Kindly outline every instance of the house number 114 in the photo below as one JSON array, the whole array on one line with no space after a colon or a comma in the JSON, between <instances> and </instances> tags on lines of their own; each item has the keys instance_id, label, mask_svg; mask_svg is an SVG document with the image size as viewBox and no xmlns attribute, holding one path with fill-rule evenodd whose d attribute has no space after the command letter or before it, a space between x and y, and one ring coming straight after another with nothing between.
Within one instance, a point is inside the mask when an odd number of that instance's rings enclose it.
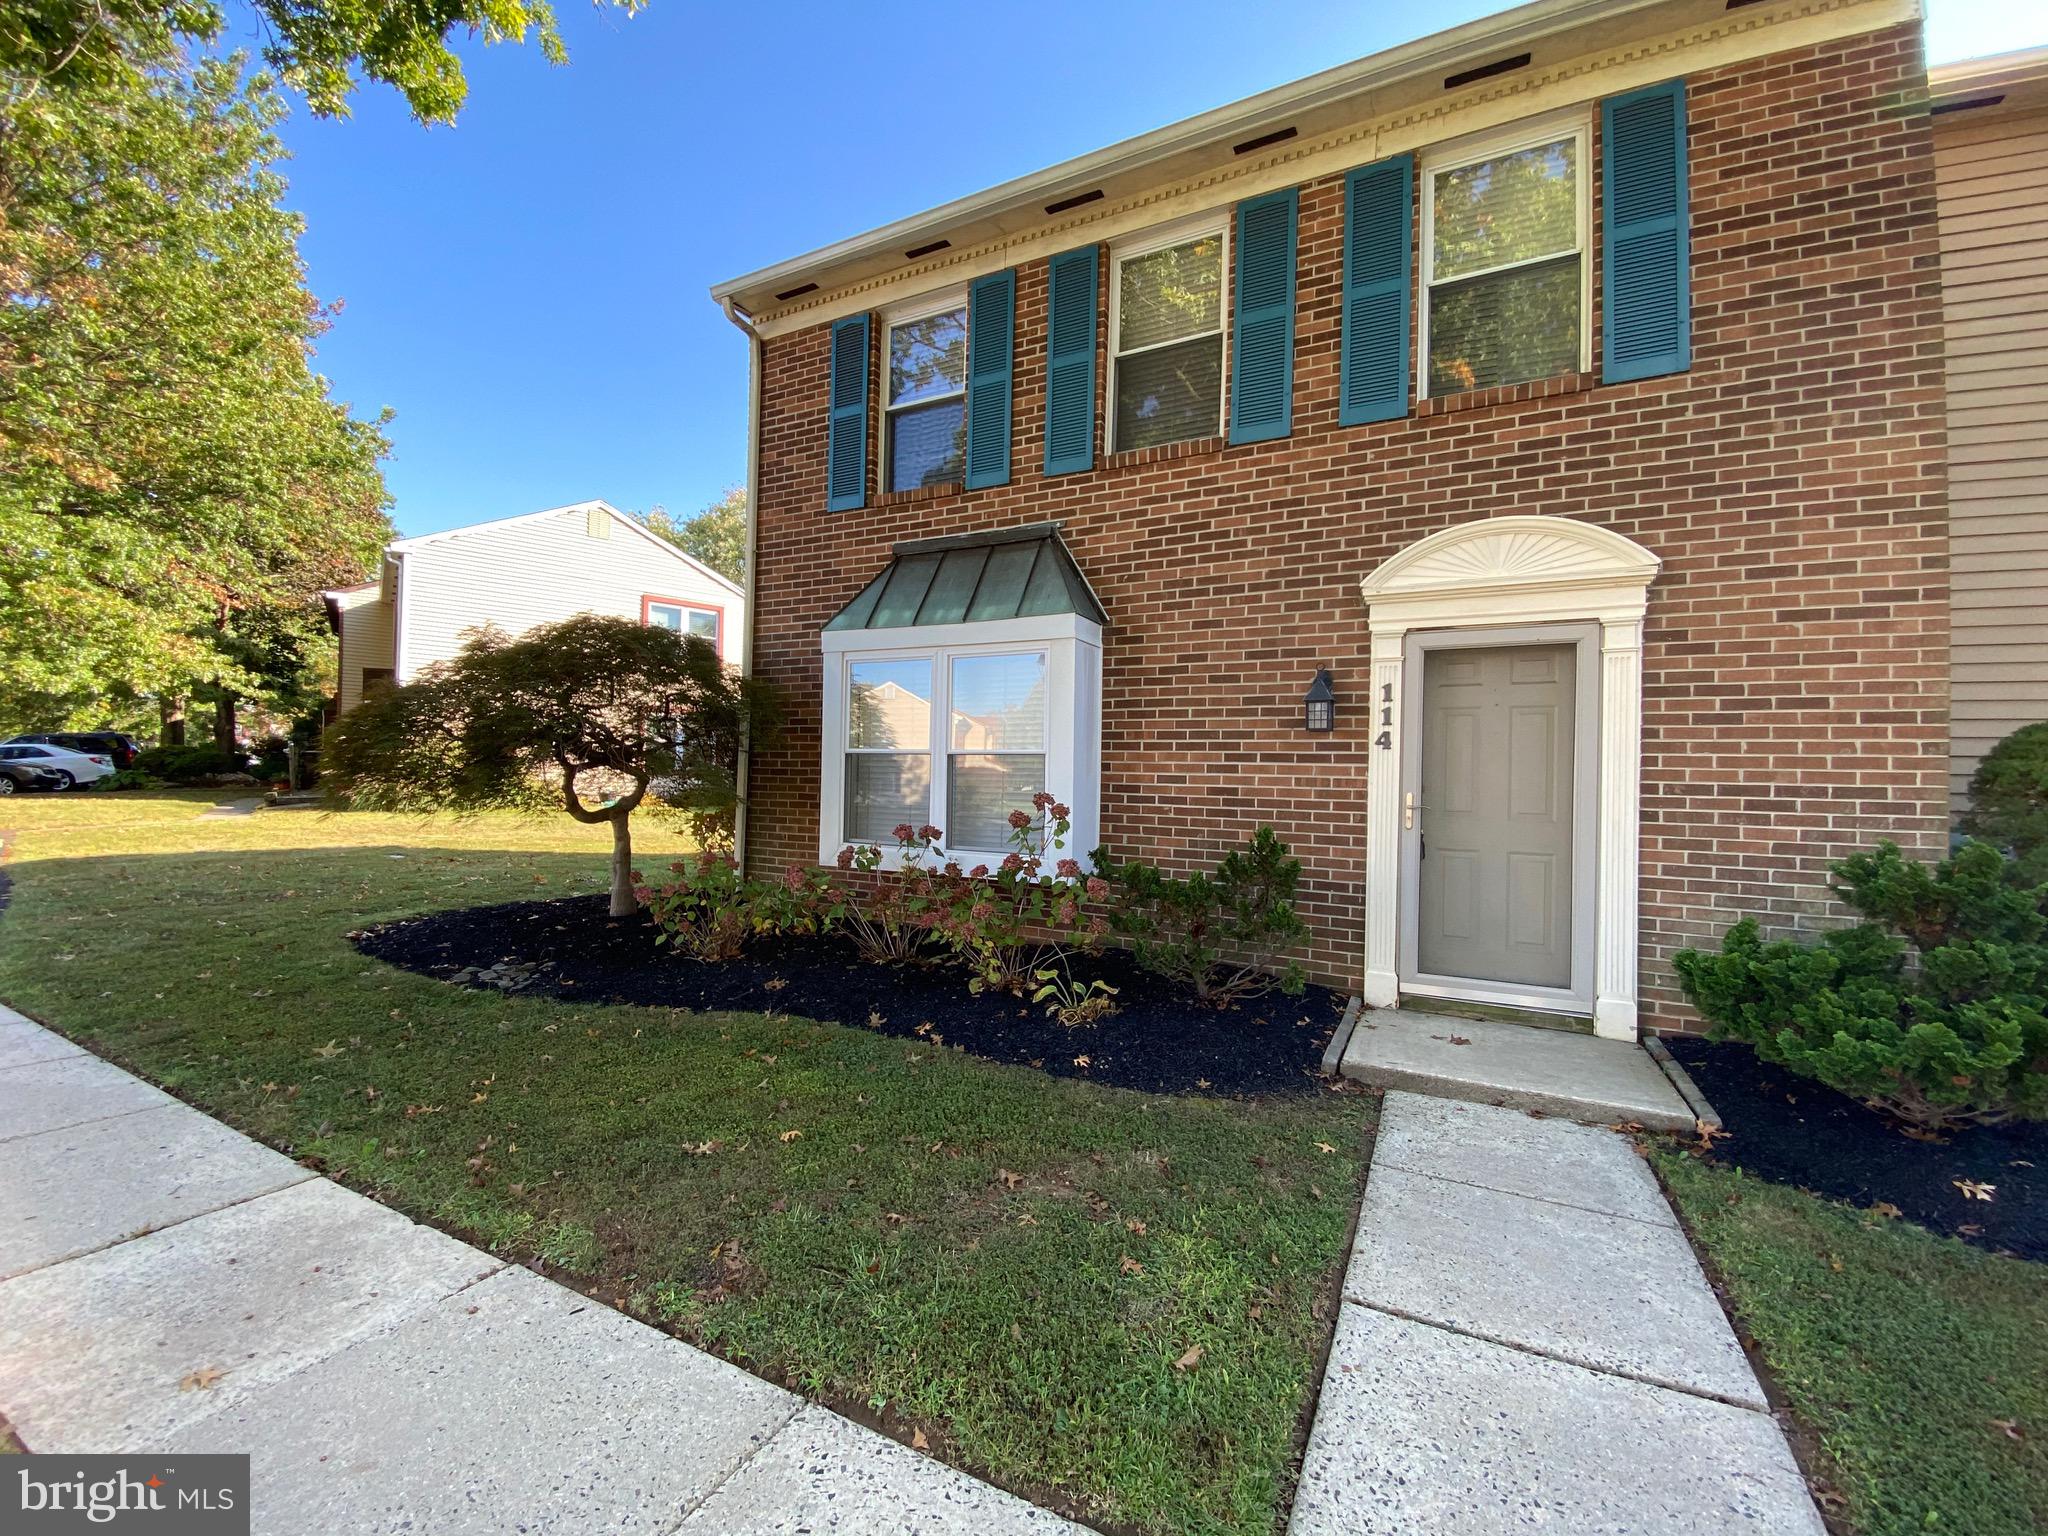
<instances>
[{"instance_id":1,"label":"house number 114","mask_svg":"<svg viewBox=\"0 0 2048 1536\"><path fill-rule=\"evenodd\" d=\"M1383 682L1381 690L1382 695L1381 706L1380 730L1374 741L1375 748L1390 749L1392 744L1393 684Z\"/></svg>"}]
</instances>

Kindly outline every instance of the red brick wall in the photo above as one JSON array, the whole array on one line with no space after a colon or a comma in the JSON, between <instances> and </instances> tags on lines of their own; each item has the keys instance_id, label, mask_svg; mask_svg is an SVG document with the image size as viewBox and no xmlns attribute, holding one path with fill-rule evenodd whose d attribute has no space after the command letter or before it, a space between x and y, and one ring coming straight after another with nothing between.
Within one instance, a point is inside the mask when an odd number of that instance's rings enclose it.
<instances>
[{"instance_id":1,"label":"red brick wall","mask_svg":"<svg viewBox=\"0 0 2048 1536\"><path fill-rule=\"evenodd\" d=\"M1243 448L1212 441L1108 459L1087 475L1042 477L1046 263L1019 269L1013 483L993 490L882 497L855 513L825 512L828 328L822 325L765 344L755 665L790 693L791 729L753 765L750 861L758 872L816 859L821 625L887 561L893 540L1056 519L1106 607L1102 831L1112 849L1180 866L1207 863L1267 821L1303 858L1315 972L1354 989L1362 972L1369 645L1357 581L1395 551L1448 524L1509 513L1575 516L1621 531L1663 557L1646 627L1642 876L1643 1013L1649 1025L1686 1027L1668 957L1753 911L1777 928L1810 926L1826 912L1826 862L1883 835L1928 852L1945 840L1947 586L1940 300L1932 160L1917 26L1776 55L1688 78L1695 362L1687 374L1609 388L1590 376L1431 404L1404 421L1347 429L1336 426L1342 178L1303 186L1293 436ZM1340 729L1326 737L1300 730L1300 697L1317 665L1332 667L1340 695Z\"/></svg>"}]
</instances>

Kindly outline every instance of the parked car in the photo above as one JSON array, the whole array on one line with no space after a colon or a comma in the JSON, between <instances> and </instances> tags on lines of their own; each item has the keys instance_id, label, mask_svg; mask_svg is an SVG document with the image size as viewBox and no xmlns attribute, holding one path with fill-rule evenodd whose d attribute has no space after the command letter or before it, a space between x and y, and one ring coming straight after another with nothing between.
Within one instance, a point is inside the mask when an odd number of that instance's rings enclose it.
<instances>
[{"instance_id":1,"label":"parked car","mask_svg":"<svg viewBox=\"0 0 2048 1536\"><path fill-rule=\"evenodd\" d=\"M59 790L69 789L78 784L88 784L117 771L108 754L77 752L61 746L36 743L11 742L0 745L0 759L10 763L28 763L46 772L54 782L49 787Z\"/></svg>"},{"instance_id":2,"label":"parked car","mask_svg":"<svg viewBox=\"0 0 2048 1536\"><path fill-rule=\"evenodd\" d=\"M136 758L143 749L141 742L133 736L123 732L97 731L93 732L60 732L20 734L9 738L5 744L38 744L60 747L74 752L107 756L117 770L133 767Z\"/></svg>"},{"instance_id":3,"label":"parked car","mask_svg":"<svg viewBox=\"0 0 2048 1536\"><path fill-rule=\"evenodd\" d=\"M0 797L26 790L54 790L65 786L65 781L53 770L26 756L17 758L10 755L30 749L0 746Z\"/></svg>"}]
</instances>

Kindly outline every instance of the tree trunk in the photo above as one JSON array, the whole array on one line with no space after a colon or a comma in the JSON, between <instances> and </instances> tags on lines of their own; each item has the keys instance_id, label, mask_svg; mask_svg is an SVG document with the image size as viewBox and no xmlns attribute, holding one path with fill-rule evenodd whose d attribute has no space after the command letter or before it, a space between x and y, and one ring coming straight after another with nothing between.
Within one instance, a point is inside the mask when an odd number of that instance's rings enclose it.
<instances>
[{"instance_id":1,"label":"tree trunk","mask_svg":"<svg viewBox=\"0 0 2048 1536\"><path fill-rule=\"evenodd\" d=\"M234 694L223 691L215 706L214 734L216 745L228 752L236 751L237 699Z\"/></svg>"},{"instance_id":2,"label":"tree trunk","mask_svg":"<svg viewBox=\"0 0 2048 1536\"><path fill-rule=\"evenodd\" d=\"M613 831L613 849L611 863L611 885L609 915L613 917L632 916L639 910L639 904L633 889L631 836L629 823L630 811L615 811L610 815Z\"/></svg>"},{"instance_id":3,"label":"tree trunk","mask_svg":"<svg viewBox=\"0 0 2048 1536\"><path fill-rule=\"evenodd\" d=\"M178 747L186 746L186 699L184 695L160 695L160 745Z\"/></svg>"}]
</instances>

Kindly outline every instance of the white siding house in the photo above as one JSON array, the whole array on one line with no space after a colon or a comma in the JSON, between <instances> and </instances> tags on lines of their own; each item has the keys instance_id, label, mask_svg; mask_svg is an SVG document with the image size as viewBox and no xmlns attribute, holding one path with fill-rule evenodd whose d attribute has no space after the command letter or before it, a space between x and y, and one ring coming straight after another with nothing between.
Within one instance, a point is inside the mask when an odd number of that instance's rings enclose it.
<instances>
[{"instance_id":1,"label":"white siding house","mask_svg":"<svg viewBox=\"0 0 2048 1536\"><path fill-rule=\"evenodd\" d=\"M384 551L377 580L322 593L340 645L337 715L359 703L366 687L382 680L410 681L428 664L454 656L469 633L490 624L512 635L580 613L611 614L711 637L726 661L737 662L743 637L744 595L736 585L600 499L392 542Z\"/></svg>"}]
</instances>

